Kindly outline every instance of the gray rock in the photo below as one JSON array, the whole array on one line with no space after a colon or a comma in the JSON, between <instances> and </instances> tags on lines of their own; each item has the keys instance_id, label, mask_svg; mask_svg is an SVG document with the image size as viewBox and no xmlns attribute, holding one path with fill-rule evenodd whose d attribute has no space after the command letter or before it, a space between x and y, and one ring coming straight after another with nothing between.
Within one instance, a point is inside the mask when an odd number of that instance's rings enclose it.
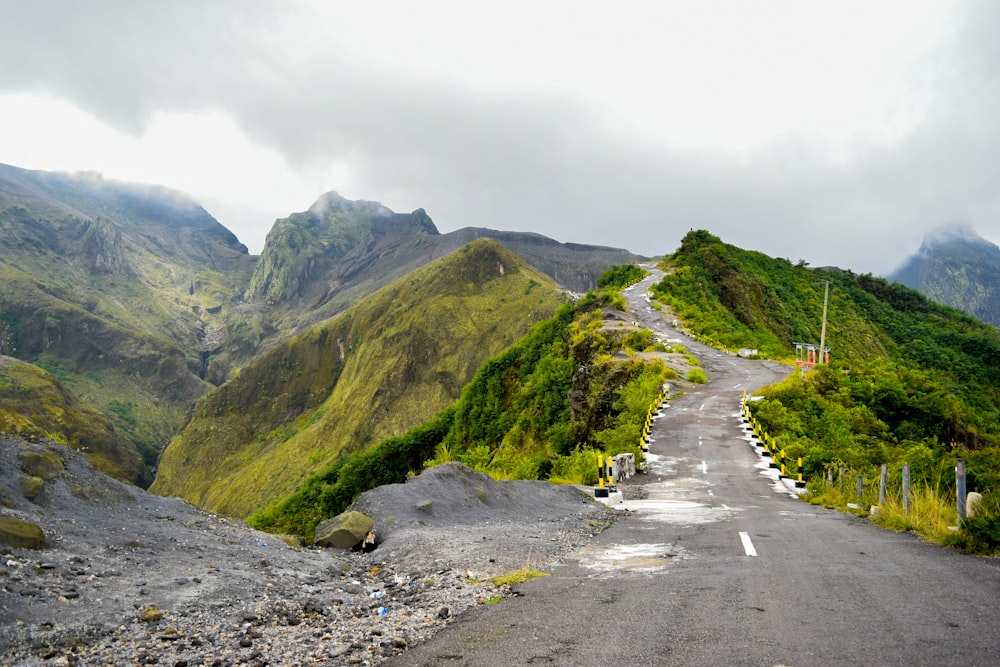
<instances>
[{"instance_id":1,"label":"gray rock","mask_svg":"<svg viewBox=\"0 0 1000 667\"><path fill-rule=\"evenodd\" d=\"M966 517L973 518L979 515L983 496L977 492L969 492L966 497Z\"/></svg>"}]
</instances>

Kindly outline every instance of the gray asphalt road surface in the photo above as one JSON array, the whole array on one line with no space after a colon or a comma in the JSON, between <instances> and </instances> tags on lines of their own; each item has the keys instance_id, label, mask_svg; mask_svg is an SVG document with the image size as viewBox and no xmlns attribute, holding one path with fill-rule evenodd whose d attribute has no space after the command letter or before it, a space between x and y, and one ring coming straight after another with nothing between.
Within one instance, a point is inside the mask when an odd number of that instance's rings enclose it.
<instances>
[{"instance_id":1,"label":"gray asphalt road surface","mask_svg":"<svg viewBox=\"0 0 1000 667\"><path fill-rule=\"evenodd\" d=\"M792 667L822 665L1000 665L1000 564L995 560L966 555L875 527L863 519L806 504L773 479L740 428L739 404L743 391L751 392L788 374L789 367L744 359L706 347L677 332L643 297L658 272L627 292L634 321L684 343L702 361L709 383L685 388L654 423L648 473L624 489L629 514L542 578L517 587L519 596L468 611L448 628L389 664L438 666L547 665L751 665Z\"/></svg>"}]
</instances>

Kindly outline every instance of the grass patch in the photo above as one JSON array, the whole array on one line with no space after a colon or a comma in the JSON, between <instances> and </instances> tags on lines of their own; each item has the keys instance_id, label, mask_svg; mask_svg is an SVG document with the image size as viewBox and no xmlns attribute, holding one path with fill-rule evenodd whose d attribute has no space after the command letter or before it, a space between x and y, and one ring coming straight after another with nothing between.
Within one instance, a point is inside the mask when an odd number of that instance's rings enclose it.
<instances>
[{"instance_id":1,"label":"grass patch","mask_svg":"<svg viewBox=\"0 0 1000 667\"><path fill-rule=\"evenodd\" d=\"M537 578L550 576L548 573L530 567L526 567L503 575L494 576L490 579L491 583L496 586L506 586L523 583Z\"/></svg>"},{"instance_id":2,"label":"grass patch","mask_svg":"<svg viewBox=\"0 0 1000 667\"><path fill-rule=\"evenodd\" d=\"M703 370L698 368L694 368L688 371L687 378L688 381L697 384L704 384L708 382L707 377Z\"/></svg>"}]
</instances>

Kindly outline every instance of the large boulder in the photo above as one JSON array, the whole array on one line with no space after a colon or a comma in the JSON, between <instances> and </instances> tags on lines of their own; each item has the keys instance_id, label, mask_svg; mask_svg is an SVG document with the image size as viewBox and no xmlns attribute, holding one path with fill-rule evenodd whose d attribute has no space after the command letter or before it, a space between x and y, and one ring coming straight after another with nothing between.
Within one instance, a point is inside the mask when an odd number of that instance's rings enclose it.
<instances>
[{"instance_id":1,"label":"large boulder","mask_svg":"<svg viewBox=\"0 0 1000 667\"><path fill-rule=\"evenodd\" d=\"M374 527L374 521L366 515L357 511L348 511L323 521L317 525L314 535L314 543L318 546L348 549L356 547L361 544Z\"/></svg>"},{"instance_id":2,"label":"large boulder","mask_svg":"<svg viewBox=\"0 0 1000 667\"><path fill-rule=\"evenodd\" d=\"M36 549L46 548L48 544L40 527L32 523L8 516L0 516L0 544L10 547Z\"/></svg>"}]
</instances>

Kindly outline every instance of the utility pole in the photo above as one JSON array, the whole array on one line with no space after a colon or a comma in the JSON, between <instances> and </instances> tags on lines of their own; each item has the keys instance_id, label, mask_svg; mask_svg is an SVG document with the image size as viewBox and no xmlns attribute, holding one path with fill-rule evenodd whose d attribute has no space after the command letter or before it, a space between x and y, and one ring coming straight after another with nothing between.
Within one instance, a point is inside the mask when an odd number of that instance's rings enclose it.
<instances>
[{"instance_id":1,"label":"utility pole","mask_svg":"<svg viewBox=\"0 0 1000 667\"><path fill-rule=\"evenodd\" d=\"M826 363L825 342L826 331L827 309L829 289L830 281L821 281L825 288L824 293L824 298L821 331L821 335L819 353L820 357L818 363Z\"/></svg>"}]
</instances>

